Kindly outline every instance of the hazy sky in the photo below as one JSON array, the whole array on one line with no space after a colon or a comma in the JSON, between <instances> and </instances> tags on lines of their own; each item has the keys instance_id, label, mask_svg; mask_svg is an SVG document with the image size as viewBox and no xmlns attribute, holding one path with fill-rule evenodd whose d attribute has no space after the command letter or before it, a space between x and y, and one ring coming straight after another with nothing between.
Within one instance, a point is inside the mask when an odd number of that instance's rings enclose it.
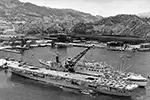
<instances>
[{"instance_id":1,"label":"hazy sky","mask_svg":"<svg viewBox=\"0 0 150 100\"><path fill-rule=\"evenodd\" d=\"M113 16L117 14L136 14L146 12L150 12L150 0L21 0L19 1L25 2L29 2L33 3L37 5L50 7L53 8L69 8L85 12L90 13L93 15L101 15L105 17L109 16Z\"/></svg>"}]
</instances>

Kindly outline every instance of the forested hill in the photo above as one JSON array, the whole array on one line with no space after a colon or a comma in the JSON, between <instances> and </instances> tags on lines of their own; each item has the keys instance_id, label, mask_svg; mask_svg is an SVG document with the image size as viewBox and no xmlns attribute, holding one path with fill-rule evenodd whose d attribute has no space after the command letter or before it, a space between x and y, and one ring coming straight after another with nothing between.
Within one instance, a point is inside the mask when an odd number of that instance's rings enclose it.
<instances>
[{"instance_id":1,"label":"forested hill","mask_svg":"<svg viewBox=\"0 0 150 100\"><path fill-rule=\"evenodd\" d=\"M32 30L36 32L40 32L40 30L47 30L45 29L55 27L60 28L57 30L62 30L62 28L69 29L75 24L79 22L92 22L97 21L103 17L99 16L92 16L91 14L78 11L70 9L57 9L40 6L30 3L24 3L17 0L0 0L0 26L1 32L16 31L16 32L25 33ZM39 30L35 30L37 27Z\"/></svg>"},{"instance_id":2,"label":"forested hill","mask_svg":"<svg viewBox=\"0 0 150 100\"><path fill-rule=\"evenodd\" d=\"M135 15L120 15L104 18L98 15L99 16L94 16L88 13L86 13L70 9L56 9L47 7L39 6L36 5L31 3L24 3L17 0L0 0L0 32L5 33L13 33L30 34L34 35L37 34L46 34L44 35L59 33L65 33L69 34L73 33L78 34L83 34L110 35L132 36L141 37L146 37L150 35L150 27L146 20Z\"/></svg>"},{"instance_id":3,"label":"forested hill","mask_svg":"<svg viewBox=\"0 0 150 100\"><path fill-rule=\"evenodd\" d=\"M150 36L150 27L146 20L143 19L135 15L122 15L124 14L120 15L104 18L102 20L92 23L79 23L72 28L72 31L77 34L77 33L82 34L90 34L107 35L111 35L109 36L113 35L128 36L142 37L146 37Z\"/></svg>"}]
</instances>

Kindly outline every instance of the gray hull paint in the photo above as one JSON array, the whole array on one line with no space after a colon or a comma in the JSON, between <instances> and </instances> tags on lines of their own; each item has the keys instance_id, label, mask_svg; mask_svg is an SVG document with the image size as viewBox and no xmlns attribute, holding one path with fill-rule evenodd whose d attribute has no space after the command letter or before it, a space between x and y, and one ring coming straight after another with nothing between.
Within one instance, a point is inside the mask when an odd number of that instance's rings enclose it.
<instances>
[{"instance_id":1,"label":"gray hull paint","mask_svg":"<svg viewBox=\"0 0 150 100\"><path fill-rule=\"evenodd\" d=\"M13 73L14 73L21 76L31 79L38 81L44 82L50 84L54 85L55 86L61 86L74 89L81 90L93 90L94 92L107 94L111 95L122 96L131 96L131 93L123 93L117 92L113 91L115 92L111 91L108 91L105 89L100 88L98 89L89 88L82 85L78 86L80 85L75 85L70 82L69 82L65 80L61 80L51 79L47 76L43 78L35 77L31 75L26 74L18 72L18 71L11 70L12 72Z\"/></svg>"}]
</instances>

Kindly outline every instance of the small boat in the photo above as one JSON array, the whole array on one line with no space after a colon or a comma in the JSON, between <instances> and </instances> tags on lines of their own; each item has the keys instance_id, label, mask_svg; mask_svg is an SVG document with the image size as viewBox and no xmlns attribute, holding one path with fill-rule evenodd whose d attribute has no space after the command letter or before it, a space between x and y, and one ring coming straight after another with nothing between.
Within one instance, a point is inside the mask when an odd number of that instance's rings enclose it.
<instances>
[{"instance_id":1,"label":"small boat","mask_svg":"<svg viewBox=\"0 0 150 100\"><path fill-rule=\"evenodd\" d=\"M7 60L2 58L1 60L0 58L0 66L1 68L5 68L6 66L5 65L7 62Z\"/></svg>"},{"instance_id":2,"label":"small boat","mask_svg":"<svg viewBox=\"0 0 150 100\"><path fill-rule=\"evenodd\" d=\"M80 92L87 95L91 93L95 93L91 90L81 90Z\"/></svg>"}]
</instances>

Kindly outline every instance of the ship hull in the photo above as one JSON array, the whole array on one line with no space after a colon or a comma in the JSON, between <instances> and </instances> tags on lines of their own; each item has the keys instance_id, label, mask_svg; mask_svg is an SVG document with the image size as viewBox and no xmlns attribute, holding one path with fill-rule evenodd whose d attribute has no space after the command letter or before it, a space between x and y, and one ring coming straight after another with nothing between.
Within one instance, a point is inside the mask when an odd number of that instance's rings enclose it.
<instances>
[{"instance_id":1,"label":"ship hull","mask_svg":"<svg viewBox=\"0 0 150 100\"><path fill-rule=\"evenodd\" d=\"M38 81L44 82L49 84L53 84L55 86L61 86L74 89L81 90L92 90L97 93L101 93L106 94L120 96L131 96L132 92L127 93L115 92L109 91L102 87L103 88L100 87L97 89L92 88L84 86L85 85L80 85L74 84L71 82L66 81L65 79L61 80L57 79L59 80L55 79L52 79L48 77L50 76L40 77L35 77L35 76L31 74L26 74L21 72L23 71L15 71L17 70L13 68L9 68L11 69L11 72L24 77Z\"/></svg>"},{"instance_id":2,"label":"ship hull","mask_svg":"<svg viewBox=\"0 0 150 100\"><path fill-rule=\"evenodd\" d=\"M136 84L140 87L145 87L147 85L147 81L143 82L139 81L131 81L131 82Z\"/></svg>"},{"instance_id":3,"label":"ship hull","mask_svg":"<svg viewBox=\"0 0 150 100\"><path fill-rule=\"evenodd\" d=\"M96 76L103 75L100 71L97 71L102 69L96 68L93 70L89 67L89 69L87 66L79 65L75 70L76 72L80 73L89 74L87 75L92 75ZM139 80L128 80L128 81L136 84L140 87L145 87L147 85L147 81L143 81L143 79L141 80L137 79ZM44 64L43 63L43 65L44 65Z\"/></svg>"},{"instance_id":4,"label":"ship hull","mask_svg":"<svg viewBox=\"0 0 150 100\"><path fill-rule=\"evenodd\" d=\"M77 67L75 67L75 71L78 73L89 75L96 76L103 76L103 73L102 73L98 70L102 70L101 69L95 68L95 70L91 70L93 69L89 67L89 69L87 66L83 65L77 65ZM143 82L140 80L132 81L134 80L130 81L131 82L135 83L136 84L140 87L145 87L147 85L147 81ZM41 64L50 68L50 63L49 65L46 61L40 60L39 61Z\"/></svg>"},{"instance_id":5,"label":"ship hull","mask_svg":"<svg viewBox=\"0 0 150 100\"><path fill-rule=\"evenodd\" d=\"M28 74L21 73L17 71L14 71L12 68L11 70L12 74L15 74L23 77L37 81L42 82L49 84L51 84L55 86L64 86L69 87L75 89L83 89L81 87L68 84L68 83L62 81L50 79L48 77L42 78L44 77L39 78L41 77L35 77L31 75L26 75Z\"/></svg>"},{"instance_id":6,"label":"ship hull","mask_svg":"<svg viewBox=\"0 0 150 100\"><path fill-rule=\"evenodd\" d=\"M85 74L97 76L101 75L101 74L95 71L91 71L83 70L76 69L76 72ZM129 81L136 84L140 87L145 87L147 85L147 81L143 81L139 80L140 81L136 80L137 81Z\"/></svg>"}]
</instances>

